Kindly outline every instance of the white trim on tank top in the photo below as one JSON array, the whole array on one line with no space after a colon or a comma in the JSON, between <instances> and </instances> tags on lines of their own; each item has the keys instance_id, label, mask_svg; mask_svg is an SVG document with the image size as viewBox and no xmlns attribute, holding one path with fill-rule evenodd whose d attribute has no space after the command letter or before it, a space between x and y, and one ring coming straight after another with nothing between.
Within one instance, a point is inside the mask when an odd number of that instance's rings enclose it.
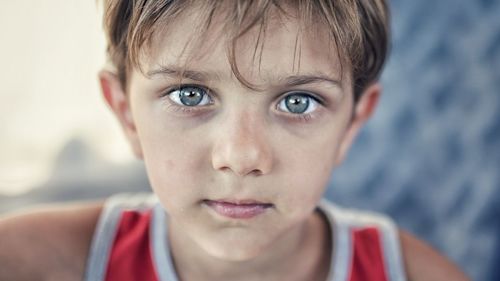
<instances>
[{"instance_id":1,"label":"white trim on tank top","mask_svg":"<svg viewBox=\"0 0 500 281\"><path fill-rule=\"evenodd\" d=\"M107 263L122 211L128 209L136 209L141 210L153 207L153 212L151 218L150 249L153 259L153 264L160 281L178 281L168 243L168 231L167 218L163 208L153 194L144 194L121 194L113 196L107 200L96 229L91 248L84 280L89 281L104 281ZM347 281L350 276L353 245L351 234L353 229L371 226L378 227L381 235L381 246L383 252L386 275L389 281L405 281L406 279L403 266L398 231L392 220L381 214L341 208L325 200L321 200L318 208L327 218L332 234L332 256L328 281Z\"/></svg>"}]
</instances>

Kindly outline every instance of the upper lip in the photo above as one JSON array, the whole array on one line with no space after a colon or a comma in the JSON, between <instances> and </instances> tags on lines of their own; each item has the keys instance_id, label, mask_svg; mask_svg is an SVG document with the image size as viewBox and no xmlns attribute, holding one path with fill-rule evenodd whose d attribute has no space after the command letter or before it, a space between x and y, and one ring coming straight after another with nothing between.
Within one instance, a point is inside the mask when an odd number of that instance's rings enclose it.
<instances>
[{"instance_id":1,"label":"upper lip","mask_svg":"<svg viewBox=\"0 0 500 281\"><path fill-rule=\"evenodd\" d=\"M212 200L208 199L203 201L206 201L214 203L224 203L236 205L273 205L273 204L266 202L261 201L253 199L231 199L227 198L229 199L218 199Z\"/></svg>"}]
</instances>

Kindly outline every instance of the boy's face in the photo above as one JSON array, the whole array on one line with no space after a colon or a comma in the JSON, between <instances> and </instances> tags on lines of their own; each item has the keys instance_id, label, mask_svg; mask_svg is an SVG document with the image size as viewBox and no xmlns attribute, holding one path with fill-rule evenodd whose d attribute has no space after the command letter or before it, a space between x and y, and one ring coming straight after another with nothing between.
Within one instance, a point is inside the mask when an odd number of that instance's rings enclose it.
<instances>
[{"instance_id":1,"label":"boy's face","mask_svg":"<svg viewBox=\"0 0 500 281\"><path fill-rule=\"evenodd\" d=\"M144 159L151 185L169 215L170 223L184 232L198 246L211 255L230 260L245 260L254 257L300 230L311 215L324 191L334 166L341 161L357 130L369 115L378 95L378 89L364 96L353 118L353 95L349 72L342 74L336 52L320 32L305 30L297 43L298 24L292 19L269 23L262 52L259 45L254 56L257 29L238 40L236 56L240 73L251 82L260 86L260 91L248 90L233 75L227 58L225 38L212 28L205 42L199 46L193 44L181 54L193 31L193 16L185 16L178 20L168 34L158 39L151 56L144 63L146 75L136 70L129 77L129 98L123 98L119 90L108 90L105 74L101 77L106 98L119 117L137 154ZM184 87L178 88L180 76ZM296 67L300 53L300 68Z\"/></svg>"}]
</instances>

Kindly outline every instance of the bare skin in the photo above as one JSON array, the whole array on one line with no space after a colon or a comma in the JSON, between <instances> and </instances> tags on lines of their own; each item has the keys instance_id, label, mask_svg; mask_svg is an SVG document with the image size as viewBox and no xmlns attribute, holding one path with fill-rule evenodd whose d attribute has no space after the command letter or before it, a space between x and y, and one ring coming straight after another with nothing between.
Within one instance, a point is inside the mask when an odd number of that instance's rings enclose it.
<instances>
[{"instance_id":1,"label":"bare skin","mask_svg":"<svg viewBox=\"0 0 500 281\"><path fill-rule=\"evenodd\" d=\"M39 280L43 281L62 280L81 280L93 233L98 218L102 208L102 203L87 203L71 206L58 206L42 208L23 213L13 214L0 218L0 280L25 281Z\"/></svg>"},{"instance_id":2,"label":"bare skin","mask_svg":"<svg viewBox=\"0 0 500 281\"><path fill-rule=\"evenodd\" d=\"M208 262L201 259L211 259L205 254L194 255L176 254L177 253L182 253L188 243L193 243L188 239L175 240L182 243L172 243L172 249L176 266L179 270L180 280L204 280L208 281L225 280L288 280L292 281L311 280L326 280L328 274L330 262L330 252L323 249L331 249L331 242L329 238L330 232L322 216L317 212L312 214L306 223L305 227L298 237L300 242L297 246L284 249L291 258L283 261L274 261L270 255L265 260L257 259L250 261L240 261L240 262L220 260L214 264L212 260L213 267L208 270L198 265ZM279 250L283 249L270 248L268 252ZM173 241L177 238L171 237ZM171 235L176 233L172 231Z\"/></svg>"},{"instance_id":3,"label":"bare skin","mask_svg":"<svg viewBox=\"0 0 500 281\"><path fill-rule=\"evenodd\" d=\"M76 205L71 207L65 206L53 207L35 210L21 214L12 214L0 219L0 280L23 281L82 280L91 239L100 212L102 208L102 202ZM466 281L470 279L453 264L425 243L404 231L400 231L405 266L409 281L432 281L445 280ZM322 247L329 242L325 233L326 226L324 220L318 220L319 216L312 216L311 225L321 231L312 231L308 234L323 241L310 244L310 251L303 254L311 258L302 259L312 261L304 267L287 267L289 276L295 276L294 280L325 280L328 263L322 261L330 254L314 250ZM206 275L201 277L193 271L180 280L187 281L207 280ZM246 274L244 280L263 280L260 275L253 276ZM212 276L217 276L215 272L211 272ZM284 280L281 278L269 280Z\"/></svg>"},{"instance_id":4,"label":"bare skin","mask_svg":"<svg viewBox=\"0 0 500 281\"><path fill-rule=\"evenodd\" d=\"M400 230L400 237L403 250L403 257L407 274L410 281L427 281L450 280L470 280L464 273L459 270L456 266L443 256L438 253L434 249L424 242L418 239L406 231Z\"/></svg>"}]
</instances>

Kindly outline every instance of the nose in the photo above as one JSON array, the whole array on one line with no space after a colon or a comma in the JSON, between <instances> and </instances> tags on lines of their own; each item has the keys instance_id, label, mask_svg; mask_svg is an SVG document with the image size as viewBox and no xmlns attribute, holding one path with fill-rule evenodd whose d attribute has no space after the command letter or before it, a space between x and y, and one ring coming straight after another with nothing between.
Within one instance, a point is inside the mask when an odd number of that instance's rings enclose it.
<instances>
[{"instance_id":1,"label":"nose","mask_svg":"<svg viewBox=\"0 0 500 281\"><path fill-rule=\"evenodd\" d=\"M270 144L267 139L265 127L261 118L257 118L254 114L244 113L234 114L225 118L218 131L218 135L212 150L212 164L214 169L225 172L229 171L239 176L244 176L251 175L258 176L267 174L271 171L273 163L273 158Z\"/></svg>"}]
</instances>

